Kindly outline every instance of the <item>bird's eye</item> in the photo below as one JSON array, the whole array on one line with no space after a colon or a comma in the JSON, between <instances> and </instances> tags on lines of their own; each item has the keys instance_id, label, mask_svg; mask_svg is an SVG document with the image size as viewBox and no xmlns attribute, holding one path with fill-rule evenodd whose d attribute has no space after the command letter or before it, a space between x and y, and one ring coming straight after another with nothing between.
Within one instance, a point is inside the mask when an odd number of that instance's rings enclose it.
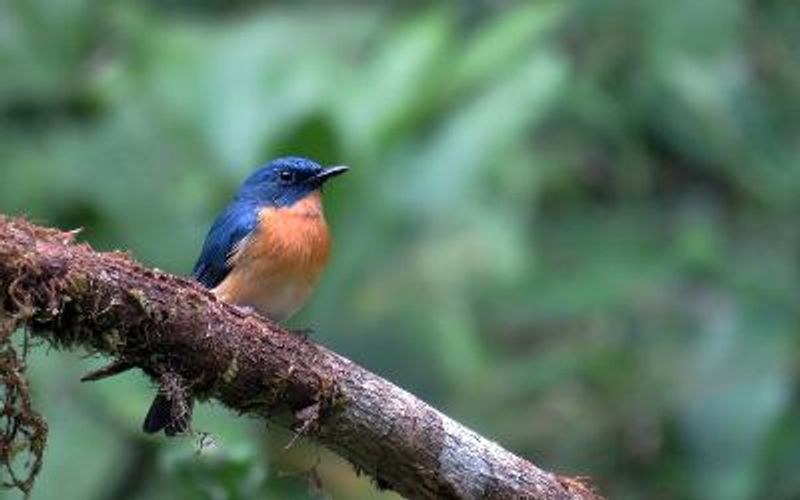
<instances>
[{"instance_id":1,"label":"bird's eye","mask_svg":"<svg viewBox=\"0 0 800 500\"><path fill-rule=\"evenodd\" d=\"M294 181L295 179L295 173L291 171L287 170L284 170L279 173L279 177L282 182L286 183L290 183Z\"/></svg>"}]
</instances>

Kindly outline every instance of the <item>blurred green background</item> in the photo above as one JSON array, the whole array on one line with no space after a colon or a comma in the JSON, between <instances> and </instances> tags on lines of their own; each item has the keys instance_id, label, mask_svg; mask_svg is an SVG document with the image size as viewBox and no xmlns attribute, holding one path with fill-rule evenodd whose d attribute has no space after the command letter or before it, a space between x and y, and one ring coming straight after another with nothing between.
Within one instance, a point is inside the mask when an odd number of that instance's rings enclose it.
<instances>
[{"instance_id":1,"label":"blurred green background","mask_svg":"<svg viewBox=\"0 0 800 500\"><path fill-rule=\"evenodd\" d=\"M800 341L800 223L800 4L793 0L326 2L79 0L0 0L0 210L66 229L84 226L83 238L101 249L126 249L148 265L187 275L209 225L245 175L269 158L292 153L354 168L327 191L327 212L335 237L332 264L312 302L291 325L314 328L319 341L410 390L462 422L551 470L590 477L610 499L800 499ZM146 437L138 430L153 390L138 372L90 386L78 383L81 374L102 361L39 349L29 369L37 404L51 423L50 444L33 499L114 499L387 498L346 465L308 442L283 450L289 435L203 404L194 425L210 434L214 444Z\"/></svg>"}]
</instances>

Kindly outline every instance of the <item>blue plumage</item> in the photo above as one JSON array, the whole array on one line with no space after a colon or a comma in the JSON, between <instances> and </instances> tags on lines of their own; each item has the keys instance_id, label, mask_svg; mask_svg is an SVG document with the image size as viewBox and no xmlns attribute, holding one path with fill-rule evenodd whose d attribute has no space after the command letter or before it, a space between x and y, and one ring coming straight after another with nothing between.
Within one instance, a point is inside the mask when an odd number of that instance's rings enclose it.
<instances>
[{"instance_id":1,"label":"blue plumage","mask_svg":"<svg viewBox=\"0 0 800 500\"><path fill-rule=\"evenodd\" d=\"M304 158L296 157L285 157L273 161L257 170L245 180L237 193L233 203L254 201L262 206L273 206L278 207L289 206L301 199L311 192L319 189L332 172L339 172L338 167L326 169L315 162Z\"/></svg>"},{"instance_id":2,"label":"blue plumage","mask_svg":"<svg viewBox=\"0 0 800 500\"><path fill-rule=\"evenodd\" d=\"M261 208L290 206L313 191L319 189L327 178L342 171L341 167L325 168L313 161L298 157L286 157L277 159L258 169L245 180L231 202L213 224L207 236L199 258L193 270L193 277L208 288L214 288L221 283L230 272L229 259L239 243L258 228L258 213Z\"/></svg>"},{"instance_id":3,"label":"blue plumage","mask_svg":"<svg viewBox=\"0 0 800 500\"><path fill-rule=\"evenodd\" d=\"M244 181L234 198L217 218L209 231L193 271L194 278L204 286L212 290L219 299L232 304L254 306L262 313L278 320L294 313L307 300L328 258L328 231L322 212L320 195L308 196L322 188L325 181L346 171L348 167L338 166L325 168L310 160L297 157L287 157L275 160L260 168ZM154 400L143 424L143 430L150 434L164 429L167 435L182 433L189 428L193 398L188 398L186 406L170 399L170 394L160 392ZM249 257L239 260L233 258L240 251Z\"/></svg>"},{"instance_id":4,"label":"blue plumage","mask_svg":"<svg viewBox=\"0 0 800 500\"><path fill-rule=\"evenodd\" d=\"M251 202L235 202L230 203L213 224L207 236L199 258L193 270L193 277L207 288L213 289L223 281L230 271L229 262L229 257L238 244L255 230L258 224L258 204Z\"/></svg>"}]
</instances>

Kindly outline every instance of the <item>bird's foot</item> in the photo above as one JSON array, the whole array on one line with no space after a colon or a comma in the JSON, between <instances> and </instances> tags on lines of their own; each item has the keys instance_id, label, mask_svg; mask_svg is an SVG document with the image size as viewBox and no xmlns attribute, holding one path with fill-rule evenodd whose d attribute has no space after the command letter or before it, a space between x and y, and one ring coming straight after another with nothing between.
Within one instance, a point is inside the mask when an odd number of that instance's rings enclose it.
<instances>
[{"instance_id":1,"label":"bird's foot","mask_svg":"<svg viewBox=\"0 0 800 500\"><path fill-rule=\"evenodd\" d=\"M296 335L304 340L308 340L308 339L312 334L313 336L314 330L311 328L302 328L298 329L290 329L289 332L295 335Z\"/></svg>"}]
</instances>

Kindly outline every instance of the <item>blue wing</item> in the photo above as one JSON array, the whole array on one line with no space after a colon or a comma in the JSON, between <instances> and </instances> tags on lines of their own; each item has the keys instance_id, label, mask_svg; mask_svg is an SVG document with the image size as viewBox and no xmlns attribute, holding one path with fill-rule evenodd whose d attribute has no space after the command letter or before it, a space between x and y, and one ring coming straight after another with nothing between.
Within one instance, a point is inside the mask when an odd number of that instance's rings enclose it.
<instances>
[{"instance_id":1,"label":"blue wing","mask_svg":"<svg viewBox=\"0 0 800 500\"><path fill-rule=\"evenodd\" d=\"M201 254L193 270L193 277L207 288L214 288L222 282L230 271L229 258L239 242L248 236L258 227L258 210L256 206L248 203L235 202L230 204L216 220L209 231L202 249Z\"/></svg>"}]
</instances>

